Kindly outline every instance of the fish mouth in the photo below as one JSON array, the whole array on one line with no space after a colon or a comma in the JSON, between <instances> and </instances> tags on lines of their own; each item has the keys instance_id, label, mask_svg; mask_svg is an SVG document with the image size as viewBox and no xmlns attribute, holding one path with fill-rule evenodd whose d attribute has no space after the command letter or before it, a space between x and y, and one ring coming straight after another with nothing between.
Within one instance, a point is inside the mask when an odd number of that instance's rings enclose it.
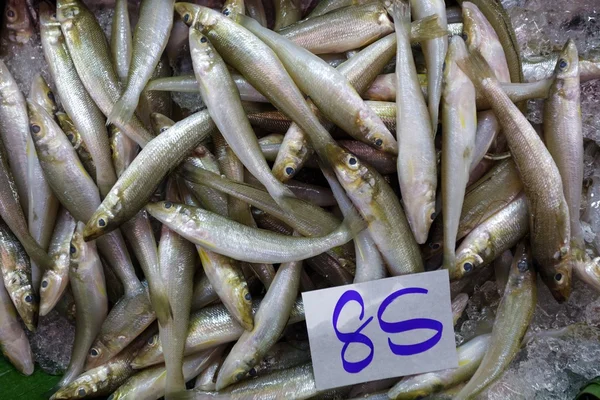
<instances>
[{"instance_id":1,"label":"fish mouth","mask_svg":"<svg viewBox=\"0 0 600 400\"><path fill-rule=\"evenodd\" d=\"M86 242L97 239L106 233L107 233L107 230L103 228L97 227L93 220L91 220L85 226L84 230L83 231L83 238Z\"/></svg>"}]
</instances>

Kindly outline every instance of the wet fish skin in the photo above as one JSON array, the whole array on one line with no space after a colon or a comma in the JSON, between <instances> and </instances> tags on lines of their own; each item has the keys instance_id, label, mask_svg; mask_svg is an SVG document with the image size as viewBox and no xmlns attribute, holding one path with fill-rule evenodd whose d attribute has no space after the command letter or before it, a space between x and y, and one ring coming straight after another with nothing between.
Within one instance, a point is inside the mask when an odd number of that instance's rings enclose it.
<instances>
[{"instance_id":1,"label":"wet fish skin","mask_svg":"<svg viewBox=\"0 0 600 400\"><path fill-rule=\"evenodd\" d=\"M176 165L216 127L213 123L207 111L200 111L179 122L159 136L145 147L121 176L110 192L90 218L86 226L84 233L86 240L94 239L115 229L138 212L148 200L165 175Z\"/></svg>"},{"instance_id":2,"label":"wet fish skin","mask_svg":"<svg viewBox=\"0 0 600 400\"><path fill-rule=\"evenodd\" d=\"M235 320L222 304L208 306L191 314L185 346L184 354L187 355L222 344L237 340L244 333L244 328L239 324ZM164 359L162 344L158 335L147 343L134 360L132 364L135 368L140 369L152 364L162 363ZM303 304L301 299L297 299L294 304L290 314L289 325L304 320L304 311ZM255 298L252 302L252 313L256 312L261 301Z\"/></svg>"},{"instance_id":3,"label":"wet fish skin","mask_svg":"<svg viewBox=\"0 0 600 400\"><path fill-rule=\"evenodd\" d=\"M7 0L4 10L5 25L9 32L8 37L10 41L22 44L27 43L30 39L34 32L32 21L28 11L27 5L24 1L18 0Z\"/></svg>"},{"instance_id":4,"label":"wet fish skin","mask_svg":"<svg viewBox=\"0 0 600 400\"><path fill-rule=\"evenodd\" d=\"M301 10L299 5L296 0L275 0L273 4L274 4L275 21L273 28L274 31L278 31L300 20L301 18Z\"/></svg>"},{"instance_id":5,"label":"wet fish skin","mask_svg":"<svg viewBox=\"0 0 600 400\"><path fill-rule=\"evenodd\" d=\"M455 61L457 57L463 57L467 54L465 44L461 37L451 37L445 63L444 76L444 83L442 93L442 120L444 132L442 139L442 214L444 230L444 268L451 268L455 262L455 247L460 217L474 149L477 125L477 117L475 99L475 89L469 78L460 69Z\"/></svg>"},{"instance_id":6,"label":"wet fish skin","mask_svg":"<svg viewBox=\"0 0 600 400\"><path fill-rule=\"evenodd\" d=\"M411 10L408 4L399 0L391 4L389 9L393 16L396 29L397 42L396 63L396 76L397 92L404 95L396 102L397 110L396 118L398 147L397 170L403 202L406 212L406 216L417 243L421 244L425 242L432 222L435 215L435 198L437 186L437 157L434 144L435 129L431 126L431 118L428 112L418 81L409 39L409 32ZM432 49L440 50L441 46L437 45Z\"/></svg>"},{"instance_id":7,"label":"wet fish skin","mask_svg":"<svg viewBox=\"0 0 600 400\"><path fill-rule=\"evenodd\" d=\"M463 389L456 395L455 399L472 399L502 375L519 350L523 339L533 316L537 298L536 274L532 264L532 257L527 243L521 242L517 247L509 275L509 279L497 311L490 340L490 345L476 372Z\"/></svg>"},{"instance_id":8,"label":"wet fish skin","mask_svg":"<svg viewBox=\"0 0 600 400\"><path fill-rule=\"evenodd\" d=\"M49 256L53 258L54 262L52 269L46 270L42 276L40 290L40 315L43 316L48 314L52 310L63 294L69 282L70 248L71 239L76 227L76 221L66 209L62 208L58 214L56 224L49 245L48 252Z\"/></svg>"},{"instance_id":9,"label":"wet fish skin","mask_svg":"<svg viewBox=\"0 0 600 400\"><path fill-rule=\"evenodd\" d=\"M19 315L25 324L28 330L34 331L37 321L38 303L34 294L31 281L31 269L29 260L21 245L15 236L4 222L0 218L0 269L3 279L2 290L6 289Z\"/></svg>"},{"instance_id":10,"label":"wet fish skin","mask_svg":"<svg viewBox=\"0 0 600 400\"><path fill-rule=\"evenodd\" d=\"M170 32L173 25L173 6L176 0L142 0L139 9L139 19L134 29L133 36L131 58L126 85L118 101L113 105L108 118L108 123L114 123L118 121L122 124L129 123L138 105L141 93L151 77L167 44Z\"/></svg>"},{"instance_id":11,"label":"wet fish skin","mask_svg":"<svg viewBox=\"0 0 600 400\"><path fill-rule=\"evenodd\" d=\"M56 118L61 128L69 140L69 141L77 153L78 156L85 169L92 179L96 182L96 166L88 149L79 132L70 118L66 113L58 112Z\"/></svg>"},{"instance_id":12,"label":"wet fish skin","mask_svg":"<svg viewBox=\"0 0 600 400\"><path fill-rule=\"evenodd\" d=\"M309 15L305 17L307 19L317 17L338 9L344 7L355 5L359 5L364 4L370 2L370 0L327 0L318 2L316 6Z\"/></svg>"},{"instance_id":13,"label":"wet fish skin","mask_svg":"<svg viewBox=\"0 0 600 400\"><path fill-rule=\"evenodd\" d=\"M118 77L121 83L125 84L128 76L132 53L132 37L127 0L115 0L114 11L111 28L111 32L110 47L114 66Z\"/></svg>"},{"instance_id":14,"label":"wet fish skin","mask_svg":"<svg viewBox=\"0 0 600 400\"><path fill-rule=\"evenodd\" d=\"M94 15L90 11L80 0L58 0L56 14L70 54L78 74L86 90L104 115L109 115L113 107L121 96L121 85L112 64L112 58L106 37ZM115 120L115 125L133 140L142 146L152 140L153 136L135 115L130 120L123 122Z\"/></svg>"},{"instance_id":15,"label":"wet fish skin","mask_svg":"<svg viewBox=\"0 0 600 400\"><path fill-rule=\"evenodd\" d=\"M84 242L82 233L84 226L83 222L78 222L70 244L69 282L75 299L76 309L76 323L75 340L68 368L58 384L61 387L71 382L82 372L88 351L101 327L108 311L108 303L103 268L94 242Z\"/></svg>"},{"instance_id":16,"label":"wet fish skin","mask_svg":"<svg viewBox=\"0 0 600 400\"><path fill-rule=\"evenodd\" d=\"M129 166L138 153L138 144L120 131L119 129L113 126L109 137L112 155L112 160L117 177L120 177Z\"/></svg>"},{"instance_id":17,"label":"wet fish skin","mask_svg":"<svg viewBox=\"0 0 600 400\"><path fill-rule=\"evenodd\" d=\"M69 36L61 31L61 24L52 16L53 12L47 4L41 3L40 8L40 19L42 43L45 57L56 85L61 102L67 114L71 119L89 151L95 166L94 175L102 196L106 195L117 179L113 168L104 117L98 106L94 102L93 95L86 90L84 79L78 73L74 60L74 53L68 49ZM98 81L94 85L99 86Z\"/></svg>"},{"instance_id":18,"label":"wet fish skin","mask_svg":"<svg viewBox=\"0 0 600 400\"><path fill-rule=\"evenodd\" d=\"M34 366L33 357L28 339L17 318L17 313L11 299L11 297L5 288L4 282L0 278L0 318L3 322L0 326L0 348L2 353L18 371L25 375L31 375L34 370Z\"/></svg>"},{"instance_id":19,"label":"wet fish skin","mask_svg":"<svg viewBox=\"0 0 600 400\"><path fill-rule=\"evenodd\" d=\"M262 0L245 0L244 2L247 12L249 16L255 19L263 26L267 27L267 20L264 7Z\"/></svg>"}]
</instances>

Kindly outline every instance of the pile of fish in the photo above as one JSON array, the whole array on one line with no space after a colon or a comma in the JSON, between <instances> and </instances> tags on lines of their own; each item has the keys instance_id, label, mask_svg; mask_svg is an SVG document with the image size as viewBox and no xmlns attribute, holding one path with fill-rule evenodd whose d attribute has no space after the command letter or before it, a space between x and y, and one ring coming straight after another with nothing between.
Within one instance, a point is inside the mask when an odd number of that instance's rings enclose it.
<instances>
[{"instance_id":1,"label":"pile of fish","mask_svg":"<svg viewBox=\"0 0 600 400\"><path fill-rule=\"evenodd\" d=\"M600 62L580 59L574 41L566 41L551 73L536 82L524 83L518 44L508 16L498 0L471 0L447 7L443 0L322 0L311 8L292 0L276 0L266 8L261 0L227 0L223 6L165 0L115 1L110 41L93 13L82 0L59 0L55 3L8 0L4 15L9 40L24 44L38 29L51 80L50 85L38 74L24 96L4 61L0 66L0 349L22 374L32 374L34 365L26 330L35 331L38 318L55 310L75 323L75 340L68 368L51 395L52 400L106 397L113 399L256 399L365 398L374 399L475 398L500 377L523 345L541 333L527 332L535 309L538 273L558 303L568 299L576 278L600 291L600 260L585 246L580 216L584 154L580 106L580 82L600 78ZM458 368L322 391L315 387L300 292L445 268L449 270L455 325L475 288L492 278L503 292L491 331L458 346ZM171 92L199 92L203 108L193 114L172 103ZM527 99L545 99L543 127L534 127L524 115ZM173 67L181 56L190 58L194 74L172 76Z\"/></svg>"}]
</instances>

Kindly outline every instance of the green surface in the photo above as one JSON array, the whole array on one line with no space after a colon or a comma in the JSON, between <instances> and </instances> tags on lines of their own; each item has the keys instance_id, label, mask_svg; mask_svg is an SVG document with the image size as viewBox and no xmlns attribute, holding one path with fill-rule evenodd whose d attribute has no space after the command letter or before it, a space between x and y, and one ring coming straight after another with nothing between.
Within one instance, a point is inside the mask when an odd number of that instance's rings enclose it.
<instances>
[{"instance_id":1,"label":"green surface","mask_svg":"<svg viewBox=\"0 0 600 400\"><path fill-rule=\"evenodd\" d=\"M60 376L54 376L44 373L37 365L34 373L30 376L26 376L18 372L5 358L0 355L0 399L5 400L22 400L20 399L35 400L48 399L49 395L45 394L60 380Z\"/></svg>"},{"instance_id":2,"label":"green surface","mask_svg":"<svg viewBox=\"0 0 600 400\"><path fill-rule=\"evenodd\" d=\"M600 377L596 377L590 381L582 388L581 392L577 395L576 400L596 400L600 399Z\"/></svg>"}]
</instances>

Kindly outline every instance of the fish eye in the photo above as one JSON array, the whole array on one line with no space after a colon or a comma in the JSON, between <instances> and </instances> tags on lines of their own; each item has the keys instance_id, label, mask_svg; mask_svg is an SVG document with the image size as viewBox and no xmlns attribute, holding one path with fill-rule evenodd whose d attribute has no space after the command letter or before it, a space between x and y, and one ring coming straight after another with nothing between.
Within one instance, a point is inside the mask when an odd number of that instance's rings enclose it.
<instances>
[{"instance_id":1,"label":"fish eye","mask_svg":"<svg viewBox=\"0 0 600 400\"><path fill-rule=\"evenodd\" d=\"M446 67L446 63L444 60L442 67L442 71L445 71Z\"/></svg>"},{"instance_id":2,"label":"fish eye","mask_svg":"<svg viewBox=\"0 0 600 400\"><path fill-rule=\"evenodd\" d=\"M440 244L438 243L431 243L430 246L433 250L438 250L440 248Z\"/></svg>"},{"instance_id":3,"label":"fish eye","mask_svg":"<svg viewBox=\"0 0 600 400\"><path fill-rule=\"evenodd\" d=\"M557 273L554 277L555 281L559 282L559 283L561 282L563 277L561 273Z\"/></svg>"},{"instance_id":4,"label":"fish eye","mask_svg":"<svg viewBox=\"0 0 600 400\"><path fill-rule=\"evenodd\" d=\"M25 302L30 303L32 303L33 299L32 295L29 295L29 294L24 298Z\"/></svg>"},{"instance_id":5,"label":"fish eye","mask_svg":"<svg viewBox=\"0 0 600 400\"><path fill-rule=\"evenodd\" d=\"M165 132L168 128L169 127L163 127L161 128L160 129L160 133L161 133Z\"/></svg>"},{"instance_id":6,"label":"fish eye","mask_svg":"<svg viewBox=\"0 0 600 400\"><path fill-rule=\"evenodd\" d=\"M226 9L223 10L223 14L226 16L228 16L232 13L231 12L230 10L226 8Z\"/></svg>"},{"instance_id":7,"label":"fish eye","mask_svg":"<svg viewBox=\"0 0 600 400\"><path fill-rule=\"evenodd\" d=\"M70 252L71 254L75 254L77 250L75 246L73 245L71 245L70 248Z\"/></svg>"},{"instance_id":8,"label":"fish eye","mask_svg":"<svg viewBox=\"0 0 600 400\"><path fill-rule=\"evenodd\" d=\"M79 388L77 394L78 392L78 396L82 397L86 395L86 390L83 388Z\"/></svg>"},{"instance_id":9,"label":"fish eye","mask_svg":"<svg viewBox=\"0 0 600 400\"><path fill-rule=\"evenodd\" d=\"M247 292L244 297L247 301L250 301L251 300L251 296L249 292Z\"/></svg>"},{"instance_id":10,"label":"fish eye","mask_svg":"<svg viewBox=\"0 0 600 400\"><path fill-rule=\"evenodd\" d=\"M435 212L431 214L430 219L433 221L434 220L436 216Z\"/></svg>"},{"instance_id":11,"label":"fish eye","mask_svg":"<svg viewBox=\"0 0 600 400\"><path fill-rule=\"evenodd\" d=\"M35 124L32 124L30 127L31 132L35 134L39 133L41 130L40 126Z\"/></svg>"},{"instance_id":12,"label":"fish eye","mask_svg":"<svg viewBox=\"0 0 600 400\"><path fill-rule=\"evenodd\" d=\"M528 270L528 264L526 260L520 260L517 265L519 271L524 272Z\"/></svg>"},{"instance_id":13,"label":"fish eye","mask_svg":"<svg viewBox=\"0 0 600 400\"><path fill-rule=\"evenodd\" d=\"M150 337L147 342L149 346L150 345L153 346L156 342L156 340L157 336L155 335L151 337Z\"/></svg>"},{"instance_id":14,"label":"fish eye","mask_svg":"<svg viewBox=\"0 0 600 400\"><path fill-rule=\"evenodd\" d=\"M473 268L473 267L472 263L468 262L467 262L463 264L463 268L465 272L471 272Z\"/></svg>"},{"instance_id":15,"label":"fish eye","mask_svg":"<svg viewBox=\"0 0 600 400\"><path fill-rule=\"evenodd\" d=\"M98 221L98 226L100 227L104 227L106 225L106 221L104 219L100 218Z\"/></svg>"},{"instance_id":16,"label":"fish eye","mask_svg":"<svg viewBox=\"0 0 600 400\"><path fill-rule=\"evenodd\" d=\"M294 172L294 168L290 167L286 167L285 170L286 175L291 176Z\"/></svg>"},{"instance_id":17,"label":"fish eye","mask_svg":"<svg viewBox=\"0 0 600 400\"><path fill-rule=\"evenodd\" d=\"M15 13L12 9L8 9L6 13L7 17L9 18L13 18L15 17Z\"/></svg>"},{"instance_id":18,"label":"fish eye","mask_svg":"<svg viewBox=\"0 0 600 400\"><path fill-rule=\"evenodd\" d=\"M53 92L51 91L50 90L47 94L48 98L54 103L55 101L55 97Z\"/></svg>"},{"instance_id":19,"label":"fish eye","mask_svg":"<svg viewBox=\"0 0 600 400\"><path fill-rule=\"evenodd\" d=\"M463 34L461 35L464 41L468 41L468 36L467 34L463 32Z\"/></svg>"},{"instance_id":20,"label":"fish eye","mask_svg":"<svg viewBox=\"0 0 600 400\"><path fill-rule=\"evenodd\" d=\"M164 203L164 207L167 209L171 208L172 204L170 201L165 201Z\"/></svg>"},{"instance_id":21,"label":"fish eye","mask_svg":"<svg viewBox=\"0 0 600 400\"><path fill-rule=\"evenodd\" d=\"M377 138L379 139L376 139L374 143L377 147L381 147L383 143L383 140L381 138Z\"/></svg>"},{"instance_id":22,"label":"fish eye","mask_svg":"<svg viewBox=\"0 0 600 400\"><path fill-rule=\"evenodd\" d=\"M249 375L253 377L257 375L257 373L255 368L251 368L249 372Z\"/></svg>"},{"instance_id":23,"label":"fish eye","mask_svg":"<svg viewBox=\"0 0 600 400\"><path fill-rule=\"evenodd\" d=\"M183 18L183 20L186 24L188 22L190 18L190 14L188 13L186 13Z\"/></svg>"},{"instance_id":24,"label":"fish eye","mask_svg":"<svg viewBox=\"0 0 600 400\"><path fill-rule=\"evenodd\" d=\"M200 40L201 43L206 43L207 41L207 39L204 35Z\"/></svg>"},{"instance_id":25,"label":"fish eye","mask_svg":"<svg viewBox=\"0 0 600 400\"><path fill-rule=\"evenodd\" d=\"M89 353L92 357L96 357L100 355L100 350L95 348L92 348Z\"/></svg>"},{"instance_id":26,"label":"fish eye","mask_svg":"<svg viewBox=\"0 0 600 400\"><path fill-rule=\"evenodd\" d=\"M561 70L563 70L568 66L568 62L566 60L562 59L560 59L558 65Z\"/></svg>"},{"instance_id":27,"label":"fish eye","mask_svg":"<svg viewBox=\"0 0 600 400\"><path fill-rule=\"evenodd\" d=\"M236 375L236 380L239 381L243 379L245 375L243 372L241 372Z\"/></svg>"},{"instance_id":28,"label":"fish eye","mask_svg":"<svg viewBox=\"0 0 600 400\"><path fill-rule=\"evenodd\" d=\"M41 283L41 287L44 288L46 288L48 286L48 282L47 280L43 280Z\"/></svg>"}]
</instances>

